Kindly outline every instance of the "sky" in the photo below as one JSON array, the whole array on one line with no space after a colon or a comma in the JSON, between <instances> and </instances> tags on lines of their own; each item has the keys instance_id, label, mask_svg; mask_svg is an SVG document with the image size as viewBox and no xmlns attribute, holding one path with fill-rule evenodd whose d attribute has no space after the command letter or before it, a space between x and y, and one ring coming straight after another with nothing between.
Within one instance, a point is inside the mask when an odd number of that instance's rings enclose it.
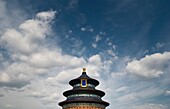
<instances>
[{"instance_id":1,"label":"sky","mask_svg":"<svg viewBox=\"0 0 170 109\"><path fill-rule=\"evenodd\" d=\"M170 23L170 18L169 7L170 1L168 0L101 0L0 0L0 109L62 109L58 105L59 102L67 99L61 94L65 91L72 88L68 83L70 80L80 76L82 72L82 68L87 68L87 75L100 81L100 85L95 88L105 92L106 94L102 99L109 102L110 106L106 109L170 109Z\"/></svg>"}]
</instances>

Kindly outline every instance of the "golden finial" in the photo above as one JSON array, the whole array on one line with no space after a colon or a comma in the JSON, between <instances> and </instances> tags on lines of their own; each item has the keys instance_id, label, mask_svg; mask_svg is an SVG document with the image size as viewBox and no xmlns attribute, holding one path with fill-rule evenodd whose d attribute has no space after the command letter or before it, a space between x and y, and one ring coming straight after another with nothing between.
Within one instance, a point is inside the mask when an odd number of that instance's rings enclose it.
<instances>
[{"instance_id":1,"label":"golden finial","mask_svg":"<svg viewBox=\"0 0 170 109\"><path fill-rule=\"evenodd\" d=\"M86 72L86 68L83 68L83 72Z\"/></svg>"}]
</instances>

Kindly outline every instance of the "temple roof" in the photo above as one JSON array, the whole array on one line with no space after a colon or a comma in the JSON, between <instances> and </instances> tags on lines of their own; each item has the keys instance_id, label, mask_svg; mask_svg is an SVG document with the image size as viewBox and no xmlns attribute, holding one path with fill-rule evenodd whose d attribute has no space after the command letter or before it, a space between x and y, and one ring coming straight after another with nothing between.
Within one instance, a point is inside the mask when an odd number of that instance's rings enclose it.
<instances>
[{"instance_id":1,"label":"temple roof","mask_svg":"<svg viewBox=\"0 0 170 109\"><path fill-rule=\"evenodd\" d=\"M63 95L67 97L68 96L72 94L81 94L79 93L88 94L95 94L101 96L99 97L103 97L105 94L103 91L90 88L77 88L75 89L69 90L64 92Z\"/></svg>"},{"instance_id":2,"label":"temple roof","mask_svg":"<svg viewBox=\"0 0 170 109\"><path fill-rule=\"evenodd\" d=\"M66 100L62 102L59 103L60 107L61 106L72 103L96 103L101 104L107 106L109 106L109 103L102 100L98 100L86 98L81 99L77 100L78 99L72 100Z\"/></svg>"},{"instance_id":3,"label":"temple roof","mask_svg":"<svg viewBox=\"0 0 170 109\"><path fill-rule=\"evenodd\" d=\"M70 81L69 84L72 86L81 82L81 79L87 79L87 82L96 86L99 85L99 81L98 81L95 79L89 77L86 73L87 72L82 72L82 75L79 77Z\"/></svg>"}]
</instances>

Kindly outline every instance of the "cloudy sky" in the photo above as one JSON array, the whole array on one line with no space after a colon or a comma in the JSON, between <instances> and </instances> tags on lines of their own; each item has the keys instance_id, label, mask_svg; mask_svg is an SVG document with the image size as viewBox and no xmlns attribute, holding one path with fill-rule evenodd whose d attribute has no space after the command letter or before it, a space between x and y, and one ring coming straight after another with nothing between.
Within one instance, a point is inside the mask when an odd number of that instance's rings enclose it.
<instances>
[{"instance_id":1,"label":"cloudy sky","mask_svg":"<svg viewBox=\"0 0 170 109\"><path fill-rule=\"evenodd\" d=\"M67 83L72 79L81 76L82 68L86 66L88 75L100 81L100 85L96 88L106 92L106 96L102 98L111 104L107 109L170 109L170 23L169 0L94 0L10 0L0 0L0 109L62 109L58 105L59 102L65 99L62 94L65 90L72 89Z\"/></svg>"}]
</instances>

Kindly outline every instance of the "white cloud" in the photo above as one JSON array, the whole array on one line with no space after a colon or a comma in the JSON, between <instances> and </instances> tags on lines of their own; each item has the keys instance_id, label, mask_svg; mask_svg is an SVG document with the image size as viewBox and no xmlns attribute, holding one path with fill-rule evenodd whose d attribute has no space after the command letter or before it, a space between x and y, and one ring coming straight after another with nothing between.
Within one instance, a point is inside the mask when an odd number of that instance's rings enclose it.
<instances>
[{"instance_id":1,"label":"white cloud","mask_svg":"<svg viewBox=\"0 0 170 109\"><path fill-rule=\"evenodd\" d=\"M112 47L115 51L116 49L116 45L112 45Z\"/></svg>"},{"instance_id":2,"label":"white cloud","mask_svg":"<svg viewBox=\"0 0 170 109\"><path fill-rule=\"evenodd\" d=\"M121 87L117 89L116 88L116 92L125 92L129 89L128 88L127 86L123 86Z\"/></svg>"},{"instance_id":3,"label":"white cloud","mask_svg":"<svg viewBox=\"0 0 170 109\"><path fill-rule=\"evenodd\" d=\"M46 89L36 91L32 92L31 91L31 95L30 93L29 96L39 99L42 103L42 104L46 105L50 105L51 104L56 103L56 102L60 97L61 94L53 92L54 91L49 91L51 90L46 87Z\"/></svg>"},{"instance_id":4,"label":"white cloud","mask_svg":"<svg viewBox=\"0 0 170 109\"><path fill-rule=\"evenodd\" d=\"M117 56L113 50L107 50L108 54L112 56L113 57L117 58Z\"/></svg>"},{"instance_id":5,"label":"white cloud","mask_svg":"<svg viewBox=\"0 0 170 109\"><path fill-rule=\"evenodd\" d=\"M87 26L85 27L81 27L81 31L86 32L84 31L88 32L92 32L90 33L94 32L94 30L91 26Z\"/></svg>"},{"instance_id":6,"label":"white cloud","mask_svg":"<svg viewBox=\"0 0 170 109\"><path fill-rule=\"evenodd\" d=\"M113 51L114 49L115 51L117 46L114 44L112 42L108 37L106 40L107 45L111 47L112 47Z\"/></svg>"},{"instance_id":7,"label":"white cloud","mask_svg":"<svg viewBox=\"0 0 170 109\"><path fill-rule=\"evenodd\" d=\"M170 52L163 52L165 53L160 54L162 53L156 53L148 56L148 55L143 58L139 60L134 60L128 63L127 64L126 68L127 72L135 75L147 78L155 78L160 77L164 73L166 69L170 64Z\"/></svg>"},{"instance_id":8,"label":"white cloud","mask_svg":"<svg viewBox=\"0 0 170 109\"><path fill-rule=\"evenodd\" d=\"M1 38L0 41L1 41L1 45L6 47L9 51L14 52L24 53L26 54L34 51L37 46L34 44L32 45L28 43L27 42L23 36L22 35L22 34L17 31L13 29L8 29L10 30L7 30Z\"/></svg>"},{"instance_id":9,"label":"white cloud","mask_svg":"<svg viewBox=\"0 0 170 109\"><path fill-rule=\"evenodd\" d=\"M10 104L6 104L5 107L11 108L15 108L16 106Z\"/></svg>"},{"instance_id":10,"label":"white cloud","mask_svg":"<svg viewBox=\"0 0 170 109\"><path fill-rule=\"evenodd\" d=\"M0 83L1 86L12 87L20 88L25 86L26 85L30 84L30 80L36 76L37 74L41 74L46 73L52 70L53 69L63 69L74 68L82 66L86 62L83 58L79 58L74 56L63 54L60 48L56 47L50 49L47 45L48 42L45 41L45 37L50 34L51 34L51 23L54 18L56 11L45 11L47 12L42 12L38 13L34 19L30 19L26 21L21 24L20 25L18 29L7 29L4 33L0 38L1 46L6 49L9 53L10 55L9 64L5 65L3 69L0 70L1 74L0 75L1 80ZM14 61L11 64L10 60Z\"/></svg>"},{"instance_id":11,"label":"white cloud","mask_svg":"<svg viewBox=\"0 0 170 109\"><path fill-rule=\"evenodd\" d=\"M144 105L140 105L132 106L132 109L167 109L167 107L165 105L161 104L142 104Z\"/></svg>"},{"instance_id":12,"label":"white cloud","mask_svg":"<svg viewBox=\"0 0 170 109\"><path fill-rule=\"evenodd\" d=\"M97 44L102 38L98 33L95 37L95 39L93 43L92 42L92 47L95 48L97 48L97 45L99 44Z\"/></svg>"},{"instance_id":13,"label":"white cloud","mask_svg":"<svg viewBox=\"0 0 170 109\"><path fill-rule=\"evenodd\" d=\"M157 44L155 45L157 49L161 48L166 45L163 43L157 42L159 43L155 43Z\"/></svg>"},{"instance_id":14,"label":"white cloud","mask_svg":"<svg viewBox=\"0 0 170 109\"><path fill-rule=\"evenodd\" d=\"M74 78L78 77L75 75L81 75L81 71L82 69L80 68L85 67L87 68L87 72L90 76L94 77L98 77L99 75L99 71L102 69L100 69L102 65L100 54L99 56L98 54L96 55L91 56L85 64L79 67L74 68L65 70L63 70L60 72L58 72L58 75L54 77L50 77L46 79L46 81L47 83L53 85L51 86L55 86L59 84L58 83L62 84L63 83L68 84L65 82L67 82L71 79L69 78Z\"/></svg>"},{"instance_id":15,"label":"white cloud","mask_svg":"<svg viewBox=\"0 0 170 109\"><path fill-rule=\"evenodd\" d=\"M40 91L42 92L38 91L39 92L33 92L29 95L36 98L42 98L46 96L47 96L47 91Z\"/></svg>"},{"instance_id":16,"label":"white cloud","mask_svg":"<svg viewBox=\"0 0 170 109\"><path fill-rule=\"evenodd\" d=\"M165 95L170 95L170 90L166 90L168 91L165 91Z\"/></svg>"},{"instance_id":17,"label":"white cloud","mask_svg":"<svg viewBox=\"0 0 170 109\"><path fill-rule=\"evenodd\" d=\"M54 17L56 13L56 11L44 11L46 12L41 12L36 15L36 17L41 19L45 21L51 21Z\"/></svg>"},{"instance_id":18,"label":"white cloud","mask_svg":"<svg viewBox=\"0 0 170 109\"><path fill-rule=\"evenodd\" d=\"M106 33L102 31L101 30L99 34L102 35L106 35Z\"/></svg>"},{"instance_id":19,"label":"white cloud","mask_svg":"<svg viewBox=\"0 0 170 109\"><path fill-rule=\"evenodd\" d=\"M165 89L163 88L158 87L155 85L148 85L148 87L146 87L146 84L144 88L142 88L142 85L139 90L136 90L135 94L136 92L136 97L141 99L143 98L147 99L145 98L149 98L161 95L162 94L163 94Z\"/></svg>"},{"instance_id":20,"label":"white cloud","mask_svg":"<svg viewBox=\"0 0 170 109\"><path fill-rule=\"evenodd\" d=\"M29 56L24 56L20 58L23 61L28 63L29 65L40 68L52 68L56 67L63 68L69 68L67 67L72 68L77 67L82 65L86 62L85 61L83 58L79 58L68 55L60 54L62 53L57 50L50 51L48 50L41 50L43 51L39 52L33 54Z\"/></svg>"},{"instance_id":21,"label":"white cloud","mask_svg":"<svg viewBox=\"0 0 170 109\"><path fill-rule=\"evenodd\" d=\"M2 82L6 82L9 81L9 76L7 75L8 74L2 73L0 77L0 81Z\"/></svg>"},{"instance_id":22,"label":"white cloud","mask_svg":"<svg viewBox=\"0 0 170 109\"><path fill-rule=\"evenodd\" d=\"M149 50L145 50L143 53L143 55L147 55L145 54L149 53Z\"/></svg>"},{"instance_id":23,"label":"white cloud","mask_svg":"<svg viewBox=\"0 0 170 109\"><path fill-rule=\"evenodd\" d=\"M101 60L101 56L99 54L95 54L97 55L94 55L90 57L89 58L87 64L84 66L87 68L87 72L91 72L90 73L89 75L93 77L99 77L99 73L101 70L101 69L104 65L104 64Z\"/></svg>"},{"instance_id":24,"label":"white cloud","mask_svg":"<svg viewBox=\"0 0 170 109\"><path fill-rule=\"evenodd\" d=\"M48 105L54 103L52 104L56 104L56 102L59 98L59 94L58 93L55 93L51 94L49 96L45 97L42 99L41 98L41 102L45 105Z\"/></svg>"},{"instance_id":25,"label":"white cloud","mask_svg":"<svg viewBox=\"0 0 170 109\"><path fill-rule=\"evenodd\" d=\"M112 46L112 43L110 42L107 44L110 46Z\"/></svg>"},{"instance_id":26,"label":"white cloud","mask_svg":"<svg viewBox=\"0 0 170 109\"><path fill-rule=\"evenodd\" d=\"M97 34L95 38L95 42L97 42L101 40L103 38L101 36Z\"/></svg>"},{"instance_id":27,"label":"white cloud","mask_svg":"<svg viewBox=\"0 0 170 109\"><path fill-rule=\"evenodd\" d=\"M92 28L90 28L89 31L92 32L95 30Z\"/></svg>"},{"instance_id":28,"label":"white cloud","mask_svg":"<svg viewBox=\"0 0 170 109\"><path fill-rule=\"evenodd\" d=\"M28 73L29 75L33 74L29 72L34 71L36 70L30 67L25 64L13 63L14 64L7 65L6 68L0 70L0 86L13 87L19 88L24 87L24 86L29 84L30 82L29 83L30 75L28 78Z\"/></svg>"},{"instance_id":29,"label":"white cloud","mask_svg":"<svg viewBox=\"0 0 170 109\"><path fill-rule=\"evenodd\" d=\"M48 77L46 80L47 84L49 84L53 86L57 86L56 85L60 86L60 84L63 85L63 83L68 84L68 82L70 79L71 77L72 79L78 77L75 75L80 75L81 73L81 68L74 68L76 69L72 69L64 70L60 72L57 73L59 74L54 77Z\"/></svg>"},{"instance_id":30,"label":"white cloud","mask_svg":"<svg viewBox=\"0 0 170 109\"><path fill-rule=\"evenodd\" d=\"M82 26L81 31L86 31L86 29L87 28L83 27Z\"/></svg>"},{"instance_id":31,"label":"white cloud","mask_svg":"<svg viewBox=\"0 0 170 109\"><path fill-rule=\"evenodd\" d=\"M134 100L138 99L137 98L136 94L134 93L128 93L130 94L126 94L116 99L120 102L128 102Z\"/></svg>"},{"instance_id":32,"label":"white cloud","mask_svg":"<svg viewBox=\"0 0 170 109\"><path fill-rule=\"evenodd\" d=\"M49 10L49 15L47 14L48 12L44 12L38 13L36 18L35 19L31 19L26 21L19 26L19 30L13 29L7 29L3 35L2 35L0 39L1 45L5 47L12 52L28 54L36 51L41 48L38 47L42 47L40 45L44 39L46 35L50 34L51 26L52 25L49 25L54 17L55 10L54 12L50 11Z\"/></svg>"},{"instance_id":33,"label":"white cloud","mask_svg":"<svg viewBox=\"0 0 170 109\"><path fill-rule=\"evenodd\" d=\"M116 78L126 75L125 73L119 72L112 72L111 75L113 78Z\"/></svg>"},{"instance_id":34,"label":"white cloud","mask_svg":"<svg viewBox=\"0 0 170 109\"><path fill-rule=\"evenodd\" d=\"M100 55L96 54L96 55L91 56L88 61L89 61L90 64L96 65L100 65L101 63L101 59Z\"/></svg>"},{"instance_id":35,"label":"white cloud","mask_svg":"<svg viewBox=\"0 0 170 109\"><path fill-rule=\"evenodd\" d=\"M92 47L95 48L97 47L97 43L92 43Z\"/></svg>"}]
</instances>

